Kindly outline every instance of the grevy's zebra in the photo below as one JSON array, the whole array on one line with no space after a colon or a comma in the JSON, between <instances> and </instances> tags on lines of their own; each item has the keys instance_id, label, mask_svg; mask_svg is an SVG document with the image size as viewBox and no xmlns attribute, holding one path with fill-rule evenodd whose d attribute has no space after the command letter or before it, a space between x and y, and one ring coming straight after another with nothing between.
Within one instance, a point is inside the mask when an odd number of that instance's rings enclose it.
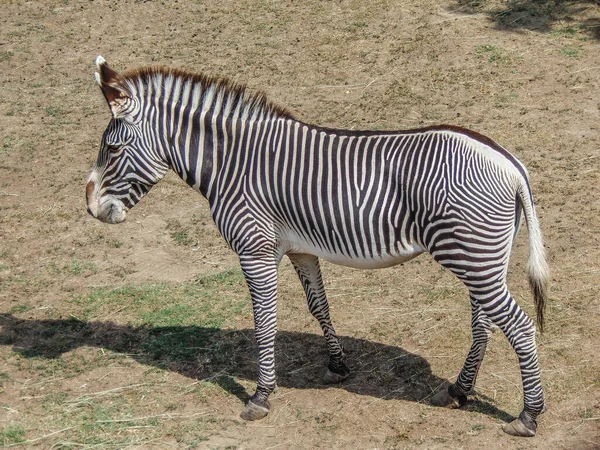
<instances>
[{"instance_id":1,"label":"grevy's zebra","mask_svg":"<svg viewBox=\"0 0 600 450\"><path fill-rule=\"evenodd\" d=\"M332 130L305 124L261 97L227 81L165 68L143 68L120 75L110 69L102 57L98 57L96 78L114 116L105 130L97 162L86 186L88 211L95 217L110 224L124 221L127 213L171 168L208 199L215 224L239 258L252 298L259 355L258 387L241 416L250 421L264 417L269 411L268 397L275 386L274 351L276 316L277 267L284 254L289 257L303 285L310 310L323 328L330 358L325 382L341 382L350 375L331 321L317 258L357 268L378 268L396 265L426 251L463 281L469 290L472 313L473 344L456 382L432 397L433 404L454 407L463 405L472 389L494 324L504 332L519 357L524 393L524 408L519 417L504 429L512 435L534 436L544 405L535 342L535 326L510 295L506 281L510 249L524 213L529 231L530 254L529 277L537 307L538 325L542 328L548 273L541 235L524 166L507 151L484 136L458 127L444 126L393 132Z\"/></svg>"}]
</instances>

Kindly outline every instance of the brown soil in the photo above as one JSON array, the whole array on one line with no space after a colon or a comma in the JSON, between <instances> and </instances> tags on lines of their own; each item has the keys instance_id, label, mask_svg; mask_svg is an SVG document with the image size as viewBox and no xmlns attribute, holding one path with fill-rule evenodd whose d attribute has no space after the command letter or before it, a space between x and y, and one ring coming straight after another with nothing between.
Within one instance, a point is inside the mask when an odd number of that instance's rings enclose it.
<instances>
[{"instance_id":1,"label":"brown soil","mask_svg":"<svg viewBox=\"0 0 600 450\"><path fill-rule=\"evenodd\" d=\"M0 315L0 443L35 448L547 448L600 449L600 229L598 223L600 208L600 7L596 1L565 2L485 1L238 1L204 2L72 0L36 2L14 0L0 8ZM359 271L323 264L335 325L348 351L353 377L338 387L321 385L325 350L318 326L306 309L300 286L287 260L281 268L278 356L279 391L272 397L272 413L262 421L248 424L238 418L245 396L255 388L251 310L231 317L214 337L225 342L248 342L249 357L239 349L229 362L162 365L139 356L147 337L141 317L116 307L88 318L78 300L99 289L156 283L190 283L202 276L235 269L237 260L213 227L206 202L171 174L131 211L126 223L114 227L94 221L85 210L84 185L110 112L93 80L94 60L101 53L116 70L156 63L228 77L260 90L305 121L326 126L360 129L400 129L442 123L467 127L489 136L509 149L528 167L552 269L551 298L547 313L547 330L538 341L548 412L541 418L538 436L528 440L512 438L502 433L500 426L520 411L522 399L517 359L502 335L494 337L478 379L477 396L465 408L453 411L431 407L426 400L436 388L457 376L470 343L469 301L461 285L425 255L401 267L377 271ZM531 315L534 311L524 272L528 250L525 230L514 248L509 282L514 296ZM54 353L52 336L58 328L67 344ZM232 387L218 381L224 373L237 385ZM106 416L99 415L95 401L100 402Z\"/></svg>"}]
</instances>

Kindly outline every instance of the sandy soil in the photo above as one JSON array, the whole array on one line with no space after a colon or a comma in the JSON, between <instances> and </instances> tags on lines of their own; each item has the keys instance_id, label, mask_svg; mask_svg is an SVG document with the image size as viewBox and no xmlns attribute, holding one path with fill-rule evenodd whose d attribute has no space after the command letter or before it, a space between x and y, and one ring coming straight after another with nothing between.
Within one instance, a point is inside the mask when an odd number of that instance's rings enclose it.
<instances>
[{"instance_id":1,"label":"sandy soil","mask_svg":"<svg viewBox=\"0 0 600 450\"><path fill-rule=\"evenodd\" d=\"M600 7L597 2L443 1L218 1L59 1L3 3L0 15L0 400L0 443L28 448L534 448L600 449L600 308L598 276L600 268L600 94ZM460 125L488 135L512 151L528 167L553 273L546 333L538 338L548 408L535 439L514 439L503 434L500 426L521 410L522 397L516 357L503 336L495 336L478 379L478 396L464 409L452 411L432 407L426 402L433 390L457 375L468 349L470 337L468 297L460 284L425 256L395 269L359 271L323 264L336 329L343 337L354 376L339 388L321 385L325 350L318 326L306 310L300 287L288 262L281 267L278 355L279 391L272 397L273 412L262 422L246 423L238 418L247 391L253 392L255 367L250 311L230 317L212 342L235 343L223 362L215 362L212 349L199 360L167 365L149 360L143 349L149 336L140 315L115 307L84 317L86 306L79 301L97 290L166 283L187 285L200 277L236 270L237 260L214 229L206 202L171 174L132 211L127 222L118 226L103 225L86 215L84 185L110 114L93 80L94 60L101 53L117 71L146 64L162 64L227 77L261 90L304 121L327 126L360 129L401 129L441 123ZM514 249L509 282L515 298L530 314L534 311L524 272L528 252L526 234L522 232Z\"/></svg>"}]
</instances>

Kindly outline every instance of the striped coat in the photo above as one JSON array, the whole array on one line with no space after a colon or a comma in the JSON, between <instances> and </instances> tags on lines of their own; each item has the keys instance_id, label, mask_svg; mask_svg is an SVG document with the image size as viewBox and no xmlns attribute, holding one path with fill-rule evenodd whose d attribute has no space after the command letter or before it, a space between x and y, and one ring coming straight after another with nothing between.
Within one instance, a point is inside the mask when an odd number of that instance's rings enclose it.
<instances>
[{"instance_id":1,"label":"striped coat","mask_svg":"<svg viewBox=\"0 0 600 450\"><path fill-rule=\"evenodd\" d=\"M524 389L524 407L520 416L505 429L510 435L535 435L538 415L544 410L533 323L509 294L506 278L511 246L524 216L528 227L530 248L529 277L537 307L538 323L542 327L548 272L541 234L525 167L510 153L490 139L469 130L448 126L391 132L335 130L302 123L285 110L231 82L172 69L144 68L119 75L99 56L97 79L113 115L102 140L97 162L86 187L88 210L95 217L109 223L123 222L128 211L171 169L207 199L215 222L223 237L238 255L252 297L259 356L258 387L241 416L251 421L265 416L270 409L268 398L275 385L274 341L276 330L277 266L285 254L290 258L304 287L310 311L320 323L326 339L330 360L325 381L342 382L350 373L343 360L343 350L330 319L318 258L356 268L379 268L399 264L426 252L461 279L469 290L472 309L473 343L457 381L434 396L433 403L444 406L461 406L472 389L494 325L500 328L512 344L520 360Z\"/></svg>"}]
</instances>

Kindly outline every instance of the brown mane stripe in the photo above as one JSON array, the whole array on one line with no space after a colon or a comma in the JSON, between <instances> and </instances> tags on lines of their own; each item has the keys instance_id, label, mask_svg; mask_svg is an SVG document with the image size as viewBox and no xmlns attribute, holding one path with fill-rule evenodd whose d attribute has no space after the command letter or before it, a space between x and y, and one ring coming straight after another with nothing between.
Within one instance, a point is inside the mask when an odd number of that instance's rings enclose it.
<instances>
[{"instance_id":1,"label":"brown mane stripe","mask_svg":"<svg viewBox=\"0 0 600 450\"><path fill-rule=\"evenodd\" d=\"M150 66L129 70L122 74L121 86L126 88L126 82L129 81L134 83L139 80L148 82L157 77L168 77L179 78L183 80L201 84L205 88L214 85L217 90L233 94L236 98L240 98L246 95L249 102L254 104L257 108L264 108L284 118L294 119L293 114L286 109L270 101L264 92L248 88L245 84L235 82L225 77L213 76L193 72L183 69L160 66Z\"/></svg>"}]
</instances>

